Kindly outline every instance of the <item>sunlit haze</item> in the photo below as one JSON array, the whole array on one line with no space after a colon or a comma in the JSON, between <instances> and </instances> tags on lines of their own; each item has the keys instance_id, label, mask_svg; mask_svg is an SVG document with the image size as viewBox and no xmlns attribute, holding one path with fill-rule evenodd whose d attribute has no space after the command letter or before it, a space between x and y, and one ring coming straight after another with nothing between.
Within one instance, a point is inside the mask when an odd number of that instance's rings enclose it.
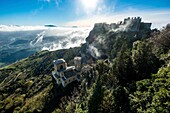
<instances>
[{"instance_id":1,"label":"sunlit haze","mask_svg":"<svg viewBox=\"0 0 170 113\"><path fill-rule=\"evenodd\" d=\"M1 0L0 3L0 24L3 25L37 25L54 24L58 26L93 26L94 23L99 22L116 22L126 17L139 16L143 18L143 22L144 21L154 22L152 27L160 27L170 22L170 1L168 0L130 0L132 1L126 0L19 0L21 1L15 0Z\"/></svg>"}]
</instances>

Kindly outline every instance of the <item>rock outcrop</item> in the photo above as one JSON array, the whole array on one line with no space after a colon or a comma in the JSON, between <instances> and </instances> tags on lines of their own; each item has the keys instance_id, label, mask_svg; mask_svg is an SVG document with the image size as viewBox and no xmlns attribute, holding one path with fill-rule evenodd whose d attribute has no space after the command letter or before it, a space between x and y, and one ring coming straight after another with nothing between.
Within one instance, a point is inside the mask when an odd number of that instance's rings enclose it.
<instances>
[{"instance_id":1,"label":"rock outcrop","mask_svg":"<svg viewBox=\"0 0 170 113\"><path fill-rule=\"evenodd\" d=\"M113 23L109 24L105 23L96 23L91 31L89 35L86 39L87 46L86 47L86 52L90 55L95 58L99 58L101 55L106 54L110 54L113 48L113 44L120 45L115 43L118 43L123 44L117 41L119 40L122 39L132 40L129 42L133 42L136 40L144 38L147 38L151 31L151 23L149 23L141 22L142 19L140 17L136 17L132 18L128 17L129 18L125 18L124 21L121 21L117 23ZM110 45L110 42L112 42L112 45ZM118 49L120 49L119 47Z\"/></svg>"}]
</instances>

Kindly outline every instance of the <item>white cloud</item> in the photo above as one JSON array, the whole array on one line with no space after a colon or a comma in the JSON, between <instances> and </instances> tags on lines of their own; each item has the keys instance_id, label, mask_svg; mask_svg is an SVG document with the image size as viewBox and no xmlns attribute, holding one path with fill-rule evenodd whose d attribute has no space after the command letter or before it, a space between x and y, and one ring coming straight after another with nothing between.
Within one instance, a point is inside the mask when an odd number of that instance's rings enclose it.
<instances>
[{"instance_id":1,"label":"white cloud","mask_svg":"<svg viewBox=\"0 0 170 113\"><path fill-rule=\"evenodd\" d=\"M101 55L97 48L92 45L89 45L88 47L88 51L92 56L96 58L101 56Z\"/></svg>"},{"instance_id":2,"label":"white cloud","mask_svg":"<svg viewBox=\"0 0 170 113\"><path fill-rule=\"evenodd\" d=\"M69 27L53 27L35 26L19 26L9 25L11 26L4 25L0 25L0 32L3 32L4 35L8 34L7 37L8 35L10 36L5 38L9 38L9 40L13 41L8 44L10 44L17 40L18 40L22 39L30 41L27 43L30 44L26 47L31 48L35 48L43 50L47 50L52 51L60 49L67 49L71 47L76 47L81 46L81 44L86 42L86 37L88 36L91 29L90 27L79 27L75 28ZM12 35L15 34L14 36ZM25 32L22 32L23 31Z\"/></svg>"},{"instance_id":3,"label":"white cloud","mask_svg":"<svg viewBox=\"0 0 170 113\"><path fill-rule=\"evenodd\" d=\"M131 17L142 17L142 20L145 22L152 22L153 24L152 23L152 28L160 28L164 26L168 23L170 23L170 10L160 10L146 11L148 10L144 11L131 9L129 10L128 10L120 12L115 13L103 14L91 16L89 16L85 18L79 20L73 21L66 23L66 25L70 26L74 25L81 26L93 26L95 22L96 23L103 22L111 23L120 21L124 19L124 18Z\"/></svg>"},{"instance_id":4,"label":"white cloud","mask_svg":"<svg viewBox=\"0 0 170 113\"><path fill-rule=\"evenodd\" d=\"M49 3L51 0L38 0L38 1L42 2L40 1L47 2Z\"/></svg>"},{"instance_id":5,"label":"white cloud","mask_svg":"<svg viewBox=\"0 0 170 113\"><path fill-rule=\"evenodd\" d=\"M41 1L45 2L49 2L47 3L54 2L55 2L56 6L60 6L59 5L62 0L37 0L39 1L43 2Z\"/></svg>"},{"instance_id":6,"label":"white cloud","mask_svg":"<svg viewBox=\"0 0 170 113\"><path fill-rule=\"evenodd\" d=\"M59 3L60 5L61 0L55 0L56 5L59 6Z\"/></svg>"},{"instance_id":7,"label":"white cloud","mask_svg":"<svg viewBox=\"0 0 170 113\"><path fill-rule=\"evenodd\" d=\"M31 12L31 16L33 16L40 12L43 8L43 6L40 7L32 11Z\"/></svg>"},{"instance_id":8,"label":"white cloud","mask_svg":"<svg viewBox=\"0 0 170 113\"><path fill-rule=\"evenodd\" d=\"M9 32L14 31L27 31L40 30L47 30L48 28L49 27L39 26L22 26L8 25L0 25L0 31L8 32L7 31Z\"/></svg>"},{"instance_id":9,"label":"white cloud","mask_svg":"<svg viewBox=\"0 0 170 113\"><path fill-rule=\"evenodd\" d=\"M91 29L92 28L87 27L75 28L61 27L59 27L55 29L50 29L46 30L46 33L44 37L43 35L43 39L48 38L50 38L47 36L55 36L57 37L55 41L53 41L48 44L49 43L44 44L43 48L41 49L43 50L47 50L52 51L60 49L67 49L71 47L76 47L81 46L81 44L86 42L86 38L88 35ZM38 37L35 42L39 41L42 42L41 39L42 39L41 35L38 35L37 35ZM42 34L44 32L40 33ZM38 43L37 43L38 45L40 44Z\"/></svg>"},{"instance_id":10,"label":"white cloud","mask_svg":"<svg viewBox=\"0 0 170 113\"><path fill-rule=\"evenodd\" d=\"M49 0L43 0L49 2L51 1Z\"/></svg>"}]
</instances>

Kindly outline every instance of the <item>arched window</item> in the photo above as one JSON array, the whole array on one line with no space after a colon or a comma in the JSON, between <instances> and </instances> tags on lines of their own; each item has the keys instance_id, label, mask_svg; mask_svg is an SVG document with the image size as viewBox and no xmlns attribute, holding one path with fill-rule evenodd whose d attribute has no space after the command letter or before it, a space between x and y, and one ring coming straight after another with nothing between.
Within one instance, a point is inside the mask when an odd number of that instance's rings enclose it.
<instances>
[{"instance_id":1,"label":"arched window","mask_svg":"<svg viewBox=\"0 0 170 113\"><path fill-rule=\"evenodd\" d=\"M61 71L63 69L63 65L61 65L60 68Z\"/></svg>"}]
</instances>

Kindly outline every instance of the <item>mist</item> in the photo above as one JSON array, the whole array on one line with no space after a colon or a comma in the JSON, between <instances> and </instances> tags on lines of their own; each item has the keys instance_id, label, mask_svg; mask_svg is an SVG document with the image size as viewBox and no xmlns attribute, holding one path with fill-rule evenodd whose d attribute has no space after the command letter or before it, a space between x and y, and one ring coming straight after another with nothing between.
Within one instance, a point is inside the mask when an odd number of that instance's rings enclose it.
<instances>
[{"instance_id":1,"label":"mist","mask_svg":"<svg viewBox=\"0 0 170 113\"><path fill-rule=\"evenodd\" d=\"M91 29L90 27L75 27L77 28L69 27L53 27L35 26L9 26L1 25L0 28L0 46L1 50L3 49L12 48L17 50L18 49L22 49L33 48L37 50L38 51L44 50L53 51L60 49L66 49L72 47L77 47L81 45L83 43L85 43L85 40L89 33Z\"/></svg>"}]
</instances>

